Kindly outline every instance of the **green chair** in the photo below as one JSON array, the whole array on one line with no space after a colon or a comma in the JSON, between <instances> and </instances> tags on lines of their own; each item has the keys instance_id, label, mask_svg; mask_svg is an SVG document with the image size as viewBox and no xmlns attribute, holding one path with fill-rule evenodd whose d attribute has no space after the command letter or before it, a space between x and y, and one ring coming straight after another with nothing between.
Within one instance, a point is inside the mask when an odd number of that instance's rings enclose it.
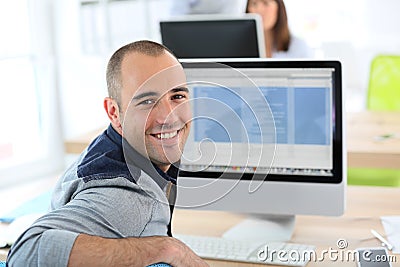
<instances>
[{"instance_id":1,"label":"green chair","mask_svg":"<svg viewBox=\"0 0 400 267\"><path fill-rule=\"evenodd\" d=\"M381 111L400 111L400 56L384 55L379 55L372 60L371 67L369 85L368 91L367 106L368 110Z\"/></svg>"},{"instance_id":2,"label":"green chair","mask_svg":"<svg viewBox=\"0 0 400 267\"><path fill-rule=\"evenodd\" d=\"M367 102L367 109L375 111L400 111L400 56L394 55L378 55L373 60L371 64L370 73ZM391 186L400 186L400 169L383 169L361 168L348 168L348 184L353 185Z\"/></svg>"}]
</instances>

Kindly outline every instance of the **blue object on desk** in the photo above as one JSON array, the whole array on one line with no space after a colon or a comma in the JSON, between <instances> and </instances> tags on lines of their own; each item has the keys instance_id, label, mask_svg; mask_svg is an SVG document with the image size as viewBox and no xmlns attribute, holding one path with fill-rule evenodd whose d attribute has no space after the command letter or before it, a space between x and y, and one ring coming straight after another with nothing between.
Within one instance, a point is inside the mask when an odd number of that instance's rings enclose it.
<instances>
[{"instance_id":1,"label":"blue object on desk","mask_svg":"<svg viewBox=\"0 0 400 267\"><path fill-rule=\"evenodd\" d=\"M6 262L0 261L0 267L6 267Z\"/></svg>"},{"instance_id":2,"label":"blue object on desk","mask_svg":"<svg viewBox=\"0 0 400 267\"><path fill-rule=\"evenodd\" d=\"M153 264L146 267L173 267L171 265L163 263L155 263L157 264Z\"/></svg>"},{"instance_id":3,"label":"blue object on desk","mask_svg":"<svg viewBox=\"0 0 400 267\"><path fill-rule=\"evenodd\" d=\"M7 213L2 216L0 216L0 222L9 223L10 223L15 219L24 215L35 213L46 213L48 212L51 199L52 190L50 190L26 202L19 206L15 209Z\"/></svg>"}]
</instances>

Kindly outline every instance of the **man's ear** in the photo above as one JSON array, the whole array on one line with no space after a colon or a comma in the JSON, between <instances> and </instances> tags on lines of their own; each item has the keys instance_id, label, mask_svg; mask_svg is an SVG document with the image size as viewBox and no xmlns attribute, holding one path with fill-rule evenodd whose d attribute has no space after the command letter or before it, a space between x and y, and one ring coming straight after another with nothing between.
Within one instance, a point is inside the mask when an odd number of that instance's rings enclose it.
<instances>
[{"instance_id":1,"label":"man's ear","mask_svg":"<svg viewBox=\"0 0 400 267\"><path fill-rule=\"evenodd\" d=\"M113 127L118 133L122 135L122 120L121 122L119 107L116 101L113 99L109 97L106 97L104 100L104 107L107 114Z\"/></svg>"}]
</instances>

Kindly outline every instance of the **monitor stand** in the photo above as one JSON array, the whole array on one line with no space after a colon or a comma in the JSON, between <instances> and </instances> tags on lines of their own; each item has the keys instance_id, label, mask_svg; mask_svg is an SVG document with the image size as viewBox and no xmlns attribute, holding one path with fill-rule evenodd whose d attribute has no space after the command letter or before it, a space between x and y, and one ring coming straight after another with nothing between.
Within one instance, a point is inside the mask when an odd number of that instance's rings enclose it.
<instances>
[{"instance_id":1,"label":"monitor stand","mask_svg":"<svg viewBox=\"0 0 400 267\"><path fill-rule=\"evenodd\" d=\"M286 241L290 240L294 230L295 220L295 215L273 215L255 214L250 216L224 233L223 237L228 239L239 240L250 240L263 242L274 241Z\"/></svg>"}]
</instances>

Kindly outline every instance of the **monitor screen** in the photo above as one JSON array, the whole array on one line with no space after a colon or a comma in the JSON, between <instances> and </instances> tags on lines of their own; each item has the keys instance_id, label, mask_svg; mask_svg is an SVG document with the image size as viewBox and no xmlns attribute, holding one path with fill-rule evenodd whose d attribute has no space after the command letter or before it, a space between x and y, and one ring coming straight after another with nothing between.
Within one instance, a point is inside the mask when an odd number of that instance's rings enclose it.
<instances>
[{"instance_id":1,"label":"monitor screen","mask_svg":"<svg viewBox=\"0 0 400 267\"><path fill-rule=\"evenodd\" d=\"M234 60L228 60L195 62L185 61L183 63L191 96L193 118L191 132L183 153L178 191L178 197L182 207L236 211L248 213L341 215L344 210L344 190L346 182L344 149L341 84L341 64L337 61L283 61L255 59Z\"/></svg>"},{"instance_id":2,"label":"monitor screen","mask_svg":"<svg viewBox=\"0 0 400 267\"><path fill-rule=\"evenodd\" d=\"M239 16L213 15L196 15L173 20L163 21L160 22L160 27L162 42L168 48L173 51L178 58L256 58L265 56L264 37L260 17L254 14L247 14Z\"/></svg>"}]
</instances>

